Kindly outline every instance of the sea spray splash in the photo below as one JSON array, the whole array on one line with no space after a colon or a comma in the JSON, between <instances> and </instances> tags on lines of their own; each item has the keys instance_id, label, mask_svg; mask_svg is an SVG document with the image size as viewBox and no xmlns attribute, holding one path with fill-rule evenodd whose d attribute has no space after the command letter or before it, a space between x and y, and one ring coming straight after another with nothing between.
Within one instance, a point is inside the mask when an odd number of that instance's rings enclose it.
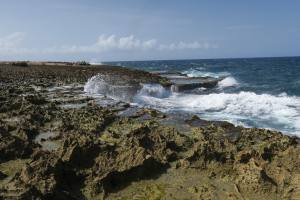
<instances>
[{"instance_id":1,"label":"sea spray splash","mask_svg":"<svg viewBox=\"0 0 300 200\"><path fill-rule=\"evenodd\" d=\"M155 101L163 101L163 99L170 97L172 94L171 90L168 88L166 88L159 84L143 84L143 86L135 96L133 99L133 103L135 103L141 106L152 107L156 108L157 109L163 109L163 107L159 108L152 105L156 105ZM159 104L160 103L156 104L159 105Z\"/></svg>"},{"instance_id":2,"label":"sea spray splash","mask_svg":"<svg viewBox=\"0 0 300 200\"><path fill-rule=\"evenodd\" d=\"M89 94L100 94L105 95L105 94L108 89L108 84L106 83L101 75L98 75L91 77L87 82L84 87L84 92L88 93Z\"/></svg>"},{"instance_id":3,"label":"sea spray splash","mask_svg":"<svg viewBox=\"0 0 300 200\"><path fill-rule=\"evenodd\" d=\"M217 88L203 91L199 89L194 94L181 94L175 93L166 98L158 98L150 96L140 96L144 105L149 105L164 110L180 110L180 112L184 110L198 114L202 117L213 120L225 120L239 124L244 121L247 126L253 126L262 128L267 127L283 131L285 133L292 133L300 135L300 113L299 109L300 87L299 83L300 71L300 57L290 57L288 58L264 58L242 59L215 59L193 60L174 60L127 62L121 62L122 65L144 70L149 71L159 71L163 70L167 72L184 72L189 77L195 77L210 76L218 78L221 77L233 77L237 80L238 85L230 83L226 78L227 83L219 83ZM246 114L243 110L253 110L250 114ZM189 106L189 101L196 102ZM285 92L288 95L280 95ZM291 104L289 99L292 99ZM283 112L283 114L278 113Z\"/></svg>"},{"instance_id":4,"label":"sea spray splash","mask_svg":"<svg viewBox=\"0 0 300 200\"><path fill-rule=\"evenodd\" d=\"M168 89L159 84L143 84L143 86L142 88L137 95L142 96L150 96L160 98L165 98L170 96L171 95L171 91Z\"/></svg>"},{"instance_id":5,"label":"sea spray splash","mask_svg":"<svg viewBox=\"0 0 300 200\"><path fill-rule=\"evenodd\" d=\"M225 77L231 75L227 72L221 72L215 73L201 70L197 69L191 69L181 72L186 75L188 77L194 78L199 77L211 77L216 78Z\"/></svg>"},{"instance_id":6,"label":"sea spray splash","mask_svg":"<svg viewBox=\"0 0 300 200\"><path fill-rule=\"evenodd\" d=\"M98 75L91 77L87 82L84 87L84 92L85 92L90 95L102 95L118 100L127 102L131 102L133 97L135 96L140 87L139 85L128 85L124 84L122 85L117 83L113 81L108 82L107 80L106 82L106 77L99 74Z\"/></svg>"},{"instance_id":7,"label":"sea spray splash","mask_svg":"<svg viewBox=\"0 0 300 200\"><path fill-rule=\"evenodd\" d=\"M221 88L233 87L238 85L239 84L236 79L230 76L228 77L227 77L222 80L218 82L218 88L223 89Z\"/></svg>"},{"instance_id":8,"label":"sea spray splash","mask_svg":"<svg viewBox=\"0 0 300 200\"><path fill-rule=\"evenodd\" d=\"M241 92L232 94L226 93L215 93L204 95L172 93L169 97L163 98L159 98L148 95L142 95L138 96L138 103L165 111L176 111L192 113L200 115L200 116L210 120L224 120L229 121L238 125L242 124L251 127L255 126L265 128L276 129L288 133L300 135L300 97L287 96L283 95L278 96L266 94L257 94L253 92Z\"/></svg>"}]
</instances>

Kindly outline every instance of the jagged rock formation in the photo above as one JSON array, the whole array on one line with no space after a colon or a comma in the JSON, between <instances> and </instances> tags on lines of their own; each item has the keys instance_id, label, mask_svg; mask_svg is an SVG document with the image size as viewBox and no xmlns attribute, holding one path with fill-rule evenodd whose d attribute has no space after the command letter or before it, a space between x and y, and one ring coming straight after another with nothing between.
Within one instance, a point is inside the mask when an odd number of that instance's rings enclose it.
<instances>
[{"instance_id":1,"label":"jagged rock formation","mask_svg":"<svg viewBox=\"0 0 300 200\"><path fill-rule=\"evenodd\" d=\"M300 197L300 149L298 139L274 131L252 128L236 127L226 122L214 122L202 120L195 116L190 116L182 120L179 116L166 115L155 110L131 107L127 104L117 103L102 106L98 104L107 99L95 99L75 94L83 89L66 88L54 90L47 87L75 80L86 80L91 72L81 76L72 68L55 69L42 75L41 71L46 69L13 67L9 69L7 67L0 67L1 76L6 73L6 77L1 83L0 98L0 199L130 199L296 199ZM129 77L135 77L131 70L119 69ZM28 68L35 69L29 76ZM92 69L99 73L102 69ZM110 71L108 66L103 73ZM72 78L72 70L76 72Z\"/></svg>"}]
</instances>

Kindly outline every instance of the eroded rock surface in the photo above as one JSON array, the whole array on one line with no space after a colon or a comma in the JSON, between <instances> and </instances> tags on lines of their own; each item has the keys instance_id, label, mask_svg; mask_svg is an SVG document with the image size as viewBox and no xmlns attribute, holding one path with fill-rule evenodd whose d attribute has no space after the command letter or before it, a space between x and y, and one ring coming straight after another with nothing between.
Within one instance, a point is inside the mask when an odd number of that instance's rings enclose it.
<instances>
[{"instance_id":1,"label":"eroded rock surface","mask_svg":"<svg viewBox=\"0 0 300 200\"><path fill-rule=\"evenodd\" d=\"M109 73L109 67L99 69L78 67L74 70L74 66L50 69L46 67L36 67L0 66L0 73L5 78L1 79L0 102L0 199L94 199L292 199L300 199L300 151L298 139L273 131L253 128L236 127L230 123L206 121L194 116L167 115L156 110L133 107L125 103L113 102L104 98L83 97L82 87L61 87L62 84L73 83L79 84L97 72ZM146 76L142 73L113 68L113 73L121 73L127 77ZM55 148L44 148L48 144L55 144ZM133 80L139 82L140 77Z\"/></svg>"}]
</instances>

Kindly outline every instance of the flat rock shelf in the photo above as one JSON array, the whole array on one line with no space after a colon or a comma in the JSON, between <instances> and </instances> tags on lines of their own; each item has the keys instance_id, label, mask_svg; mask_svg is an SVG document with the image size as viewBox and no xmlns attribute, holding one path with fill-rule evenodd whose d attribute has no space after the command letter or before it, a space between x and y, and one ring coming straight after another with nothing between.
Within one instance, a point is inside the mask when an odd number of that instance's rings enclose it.
<instances>
[{"instance_id":1,"label":"flat rock shelf","mask_svg":"<svg viewBox=\"0 0 300 200\"><path fill-rule=\"evenodd\" d=\"M189 77L179 72L169 73L159 72L155 72L152 74L156 74L162 77L164 77L168 79L171 84L171 90L174 92L181 92L191 90L198 88L212 89L213 88L217 86L218 82L222 80L224 78L204 77Z\"/></svg>"}]
</instances>

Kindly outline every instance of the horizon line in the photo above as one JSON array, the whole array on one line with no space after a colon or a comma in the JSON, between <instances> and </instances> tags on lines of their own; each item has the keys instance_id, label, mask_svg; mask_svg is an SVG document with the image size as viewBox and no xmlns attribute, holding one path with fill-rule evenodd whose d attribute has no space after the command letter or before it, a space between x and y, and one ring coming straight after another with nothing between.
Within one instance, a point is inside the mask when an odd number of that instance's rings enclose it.
<instances>
[{"instance_id":1,"label":"horizon line","mask_svg":"<svg viewBox=\"0 0 300 200\"><path fill-rule=\"evenodd\" d=\"M280 58L300 58L300 55L296 55L298 56L267 56L247 57L226 57L206 58L195 58L169 59L155 59L135 60L123 60L103 61L99 61L99 64L104 63L126 62L148 62L155 61L153 62L160 61L177 61L196 60L220 60L239 59L261 59ZM85 60L86 59L80 59L71 61L63 60L27 60L23 59L21 60L0 60L0 64L2 62L55 62L64 63L62 62L70 63L74 62L85 61L89 63L93 63L93 62Z\"/></svg>"},{"instance_id":2,"label":"horizon line","mask_svg":"<svg viewBox=\"0 0 300 200\"><path fill-rule=\"evenodd\" d=\"M194 60L217 60L234 59L260 59L277 58L300 58L300 55L296 55L298 56L266 56L248 57L225 57L207 58L192 58L174 59L158 59L140 60L125 60L107 61L100 61L100 63L104 63L121 62L141 62L158 61L177 61Z\"/></svg>"}]
</instances>

